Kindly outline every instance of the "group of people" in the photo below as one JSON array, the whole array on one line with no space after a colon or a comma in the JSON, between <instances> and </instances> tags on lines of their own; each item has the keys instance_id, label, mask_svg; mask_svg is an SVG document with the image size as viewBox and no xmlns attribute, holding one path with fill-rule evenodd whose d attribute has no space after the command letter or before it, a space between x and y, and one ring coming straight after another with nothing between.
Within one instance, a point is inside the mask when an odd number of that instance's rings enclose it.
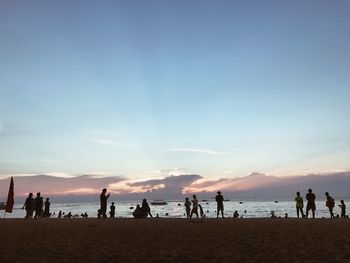
<instances>
[{"instance_id":1,"label":"group of people","mask_svg":"<svg viewBox=\"0 0 350 263\"><path fill-rule=\"evenodd\" d=\"M191 196L193 197L192 204L190 203L189 198L185 198L185 202L184 204L186 211L186 217L191 219L194 213L198 219L199 216L198 213L198 209L199 207L200 214L200 218L205 218L206 216L201 205L199 203L198 205L198 200L196 195ZM223 204L224 198L221 193L221 191L218 191L217 194L216 198L217 206L217 218L219 217L220 211L221 213L222 218L224 218L224 206ZM192 209L191 210L191 205L192 205Z\"/></svg>"},{"instance_id":2,"label":"group of people","mask_svg":"<svg viewBox=\"0 0 350 263\"><path fill-rule=\"evenodd\" d=\"M39 191L33 199L33 193L29 193L22 208L26 210L26 214L25 219L29 219L33 218L33 212L34 214L34 219L42 218L51 216L49 198L44 202L40 192ZM296 192L296 197L295 197L297 217L308 218L310 210L312 214L312 218L315 218L316 204L315 205L316 196L312 191L312 189L308 189L306 196L307 205L306 206L306 215L303 210L304 206L304 201L299 192ZM198 202L197 196L194 194L191 202L188 197L185 198L185 202L184 204L187 218L192 218L194 214L198 218L205 218L206 216L201 205ZM149 216L153 218L150 207L146 199L143 199L142 204L137 206L133 213L134 218L146 218ZM107 218L107 203L110 193L106 194L108 190L104 188L100 195L100 209L98 209L98 218ZM224 198L220 191L218 191L215 199L217 204L217 217L218 219L220 212L223 219L224 217L224 206L223 204ZM329 210L331 219L335 217L333 210L335 206L335 200L327 192L325 193L326 199L326 206ZM339 206L341 210L341 218L346 218L346 206L344 200L341 200ZM109 211L110 218L115 218L115 214L116 208L114 202L112 202L110 208L110 213ZM233 215L234 219L239 217L238 211L236 210ZM61 210L58 217L61 219L62 213Z\"/></svg>"},{"instance_id":3,"label":"group of people","mask_svg":"<svg viewBox=\"0 0 350 263\"><path fill-rule=\"evenodd\" d=\"M33 193L29 193L28 197L26 199L24 204L22 208L26 210L26 214L25 219L29 219L33 218L33 214L35 211L34 218L35 219L36 219L44 217L49 217L51 216L50 209L50 205L49 198L46 198L46 201L44 202L40 192L36 193L36 198L33 198Z\"/></svg>"},{"instance_id":4,"label":"group of people","mask_svg":"<svg viewBox=\"0 0 350 263\"><path fill-rule=\"evenodd\" d=\"M147 218L148 216L148 215L152 218L153 218L150 207L146 199L143 199L141 206L138 204L136 207L136 208L133 213L134 218Z\"/></svg>"},{"instance_id":5,"label":"group of people","mask_svg":"<svg viewBox=\"0 0 350 263\"><path fill-rule=\"evenodd\" d=\"M300 191L295 194L297 195L295 199L296 204L297 216L299 218L301 214L302 219L303 218L308 218L309 213L310 209L312 213L312 218L315 218L316 204L315 205L316 196L312 191L312 189L308 189L308 193L306 195L307 204L306 209L306 214L305 216L303 211L304 203L303 199L300 195ZM333 210L335 206L335 202L334 198L331 197L328 192L325 193L326 199L326 207L328 207L330 213L330 217L334 219L334 214ZM346 206L344 200L341 200L339 206L341 210L341 218L345 218L346 216Z\"/></svg>"}]
</instances>

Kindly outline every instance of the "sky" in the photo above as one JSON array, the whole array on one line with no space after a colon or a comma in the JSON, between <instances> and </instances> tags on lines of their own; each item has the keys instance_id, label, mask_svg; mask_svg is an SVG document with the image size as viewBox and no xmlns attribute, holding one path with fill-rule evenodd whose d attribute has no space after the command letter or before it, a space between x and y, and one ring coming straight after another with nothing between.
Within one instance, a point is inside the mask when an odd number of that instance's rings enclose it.
<instances>
[{"instance_id":1,"label":"sky","mask_svg":"<svg viewBox=\"0 0 350 263\"><path fill-rule=\"evenodd\" d=\"M350 170L350 86L350 1L122 1L2 1L0 3L0 176L45 174L66 177L85 175L118 176L133 181L158 179L173 175L196 174L208 180L240 177L256 172L279 176L325 173Z\"/></svg>"}]
</instances>

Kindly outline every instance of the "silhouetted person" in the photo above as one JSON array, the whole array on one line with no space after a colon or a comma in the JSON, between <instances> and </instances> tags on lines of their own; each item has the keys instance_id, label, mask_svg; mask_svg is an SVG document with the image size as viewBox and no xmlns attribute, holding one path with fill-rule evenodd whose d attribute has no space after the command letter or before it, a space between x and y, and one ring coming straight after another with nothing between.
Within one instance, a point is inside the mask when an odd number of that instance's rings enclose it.
<instances>
[{"instance_id":1,"label":"silhouetted person","mask_svg":"<svg viewBox=\"0 0 350 263\"><path fill-rule=\"evenodd\" d=\"M223 204L224 198L221 194L221 191L218 191L217 194L216 198L217 206L217 219L219 215L220 210L221 212L222 218L224 218L224 206Z\"/></svg>"},{"instance_id":2,"label":"silhouetted person","mask_svg":"<svg viewBox=\"0 0 350 263\"><path fill-rule=\"evenodd\" d=\"M41 197L41 193L39 192L38 191L37 196L34 200L34 206L35 214L34 218L37 219L37 218L41 218L41 217L43 213L43 197Z\"/></svg>"},{"instance_id":3,"label":"silhouetted person","mask_svg":"<svg viewBox=\"0 0 350 263\"><path fill-rule=\"evenodd\" d=\"M137 205L136 208L133 213L134 218L142 218L142 211L140 205Z\"/></svg>"},{"instance_id":4,"label":"silhouetted person","mask_svg":"<svg viewBox=\"0 0 350 263\"><path fill-rule=\"evenodd\" d=\"M236 209L233 215L233 218L239 218L239 214L237 210Z\"/></svg>"},{"instance_id":5,"label":"silhouetted person","mask_svg":"<svg viewBox=\"0 0 350 263\"><path fill-rule=\"evenodd\" d=\"M338 205L341 209L341 218L346 218L346 206L344 200L341 200L340 203L342 204Z\"/></svg>"},{"instance_id":6,"label":"silhouetted person","mask_svg":"<svg viewBox=\"0 0 350 263\"><path fill-rule=\"evenodd\" d=\"M308 193L306 195L307 202L306 213L306 218L308 218L308 214L310 209L312 212L312 217L315 218L315 212L316 208L315 201L316 197L314 193L312 193L312 189L308 189Z\"/></svg>"},{"instance_id":7,"label":"silhouetted person","mask_svg":"<svg viewBox=\"0 0 350 263\"><path fill-rule=\"evenodd\" d=\"M62 211L59 211L58 216L58 218L61 218L62 216Z\"/></svg>"},{"instance_id":8,"label":"silhouetted person","mask_svg":"<svg viewBox=\"0 0 350 263\"><path fill-rule=\"evenodd\" d=\"M49 198L46 198L46 200L44 204L44 210L43 217L50 217L50 205Z\"/></svg>"},{"instance_id":9,"label":"silhouetted person","mask_svg":"<svg viewBox=\"0 0 350 263\"><path fill-rule=\"evenodd\" d=\"M23 206L23 207L21 208L26 210L26 214L25 219L31 219L33 215L34 208L34 204L33 193L29 193L28 197L27 197Z\"/></svg>"},{"instance_id":10,"label":"silhouetted person","mask_svg":"<svg viewBox=\"0 0 350 263\"><path fill-rule=\"evenodd\" d=\"M190 218L191 206L191 201L190 203L189 198L186 198L185 201L184 205L186 209L186 214L187 218Z\"/></svg>"},{"instance_id":11,"label":"silhouetted person","mask_svg":"<svg viewBox=\"0 0 350 263\"><path fill-rule=\"evenodd\" d=\"M115 218L115 206L113 201L110 207L110 218Z\"/></svg>"},{"instance_id":12,"label":"silhouetted person","mask_svg":"<svg viewBox=\"0 0 350 263\"><path fill-rule=\"evenodd\" d=\"M102 193L100 195L100 208L98 214L98 218L100 218L102 216L104 219L107 218L106 212L107 210L107 201L110 195L111 194L106 195L107 189L104 188L102 191Z\"/></svg>"},{"instance_id":13,"label":"silhouetted person","mask_svg":"<svg viewBox=\"0 0 350 263\"><path fill-rule=\"evenodd\" d=\"M66 216L68 218L72 218L72 215L70 211Z\"/></svg>"},{"instance_id":14,"label":"silhouetted person","mask_svg":"<svg viewBox=\"0 0 350 263\"><path fill-rule=\"evenodd\" d=\"M151 213L151 210L148 204L146 199L143 199L143 201L141 207L142 212L143 216L143 217L147 217L149 214L152 219L153 217Z\"/></svg>"},{"instance_id":15,"label":"silhouetted person","mask_svg":"<svg viewBox=\"0 0 350 263\"><path fill-rule=\"evenodd\" d=\"M275 211L271 211L270 215L271 213L271 218L277 218L277 217L274 212Z\"/></svg>"},{"instance_id":16,"label":"silhouetted person","mask_svg":"<svg viewBox=\"0 0 350 263\"><path fill-rule=\"evenodd\" d=\"M201 218L205 218L205 215L202 207L199 203L198 205L200 212L200 216Z\"/></svg>"},{"instance_id":17,"label":"silhouetted person","mask_svg":"<svg viewBox=\"0 0 350 263\"><path fill-rule=\"evenodd\" d=\"M198 201L195 194L194 196L193 194L192 206L192 210L190 216L191 219L194 213L195 214L196 214L197 219L198 217Z\"/></svg>"},{"instance_id":18,"label":"silhouetted person","mask_svg":"<svg viewBox=\"0 0 350 263\"><path fill-rule=\"evenodd\" d=\"M335 205L335 200L330 196L328 192L325 193L326 197L326 206L328 207L330 214L331 218L335 218L334 217L333 209Z\"/></svg>"},{"instance_id":19,"label":"silhouetted person","mask_svg":"<svg viewBox=\"0 0 350 263\"><path fill-rule=\"evenodd\" d=\"M296 205L297 215L298 219L299 217L299 211L301 214L302 218L306 217L304 215L303 208L304 204L303 203L303 199L300 195L300 192L299 191L297 192L296 193L297 196L295 198Z\"/></svg>"}]
</instances>

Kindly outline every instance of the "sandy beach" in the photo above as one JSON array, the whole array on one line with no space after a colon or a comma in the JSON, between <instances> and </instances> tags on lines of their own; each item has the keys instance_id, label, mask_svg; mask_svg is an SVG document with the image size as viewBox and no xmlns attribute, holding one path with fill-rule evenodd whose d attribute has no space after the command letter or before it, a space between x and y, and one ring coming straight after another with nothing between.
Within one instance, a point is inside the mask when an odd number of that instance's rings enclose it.
<instances>
[{"instance_id":1,"label":"sandy beach","mask_svg":"<svg viewBox=\"0 0 350 263\"><path fill-rule=\"evenodd\" d=\"M88 219L46 219L26 221L22 219L1 219L0 224L1 241L0 250L0 262L7 262L83 262L94 262L106 260L114 262L238 262L349 262L350 254L350 220L311 219L307 220L287 219L195 219L191 220L181 219L145 219L141 220L127 219L106 220Z\"/></svg>"}]
</instances>

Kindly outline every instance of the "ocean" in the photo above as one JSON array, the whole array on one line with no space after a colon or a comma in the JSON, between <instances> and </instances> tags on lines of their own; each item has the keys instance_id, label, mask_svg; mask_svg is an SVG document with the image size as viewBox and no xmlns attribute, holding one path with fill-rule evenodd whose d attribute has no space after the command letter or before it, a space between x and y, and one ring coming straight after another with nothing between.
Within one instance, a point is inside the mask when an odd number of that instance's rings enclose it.
<instances>
[{"instance_id":1,"label":"ocean","mask_svg":"<svg viewBox=\"0 0 350 263\"><path fill-rule=\"evenodd\" d=\"M224 217L233 217L233 213L236 209L241 217L246 218L265 218L271 216L271 211L273 210L276 216L284 217L287 212L288 217L296 217L295 201L224 201ZM98 201L91 203L51 203L50 212L54 213L51 217L56 218L60 210L66 214L70 212L77 217L86 212L89 217L97 218L97 211L99 208L99 202ZM151 205L151 201L148 201L151 208L151 212L154 217L158 214L161 218L186 218L185 212L184 201L166 201L168 205ZM138 204L142 202L130 201L115 202L116 210L116 218L133 218L132 213ZM202 207L207 218L216 218L216 202L212 200L204 201L198 200ZM316 201L316 218L323 218L321 217L329 218L329 213L328 209L325 205L325 201ZM25 214L25 210L22 210L22 204L15 204L14 208L12 213L7 213L5 218L24 218ZM337 200L334 210L335 215L339 214L340 216L339 200ZM109 207L112 202L108 202L108 209L107 214L109 217ZM350 204L349 200L345 200L345 204ZM304 214L305 212L306 202L304 202Z\"/></svg>"}]
</instances>

